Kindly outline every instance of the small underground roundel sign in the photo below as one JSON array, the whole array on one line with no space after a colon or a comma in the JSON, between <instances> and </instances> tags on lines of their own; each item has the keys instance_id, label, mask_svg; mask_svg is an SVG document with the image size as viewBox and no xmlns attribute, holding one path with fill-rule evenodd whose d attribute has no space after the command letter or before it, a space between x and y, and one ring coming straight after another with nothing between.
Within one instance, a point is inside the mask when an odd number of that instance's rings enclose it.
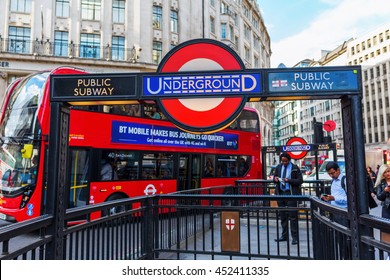
<instances>
[{"instance_id":1,"label":"small underground roundel sign","mask_svg":"<svg viewBox=\"0 0 390 280\"><path fill-rule=\"evenodd\" d=\"M286 146L283 147L283 152L287 152L291 157L293 159L301 159L305 157L307 153L311 150L311 146L307 144L306 140L300 137L292 137L287 141Z\"/></svg>"},{"instance_id":2,"label":"small underground roundel sign","mask_svg":"<svg viewBox=\"0 0 390 280\"><path fill-rule=\"evenodd\" d=\"M158 99L158 105L167 118L180 128L184 130L196 133L211 133L222 129L229 125L239 114L242 110L246 102L245 98L239 95L226 97L219 95L212 96L216 88L221 87L229 81L229 72L223 77L212 74L199 78L195 81L188 77L184 77L189 80L184 82L181 81L181 85L191 85L197 89L207 91L208 87L212 85L213 89L207 97L197 98L162 98ZM198 39L185 42L171 50L164 58L157 69L158 73L173 72L205 71L242 70L246 67L236 52L226 45L220 42L208 39Z\"/></svg>"}]
</instances>

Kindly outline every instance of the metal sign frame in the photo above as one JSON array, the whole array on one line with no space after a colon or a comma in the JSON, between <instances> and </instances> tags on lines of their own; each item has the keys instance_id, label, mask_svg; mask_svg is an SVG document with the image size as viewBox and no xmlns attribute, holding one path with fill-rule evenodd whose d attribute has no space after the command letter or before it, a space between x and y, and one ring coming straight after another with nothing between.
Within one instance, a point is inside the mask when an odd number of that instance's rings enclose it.
<instances>
[{"instance_id":1,"label":"metal sign frame","mask_svg":"<svg viewBox=\"0 0 390 280\"><path fill-rule=\"evenodd\" d=\"M66 204L57 202L64 201L65 197L68 147L67 143L69 124L69 113L67 109L70 104L113 104L138 102L147 99L156 101L162 98L199 98L198 94L186 93L185 97L180 91L167 97L162 97L159 93L153 96L144 94L143 89L148 78L163 78L169 75L173 78L182 79L192 76L196 78L213 75L222 75L251 77L253 83L259 83L258 91L245 91L240 93L246 101L300 100L301 99L341 99L344 139L349 139L345 143L345 151L348 195L348 208L351 224L352 257L357 259L361 258L365 259L370 253L368 246L359 242L360 235L368 234L369 228L359 224L359 214L369 214L367 196L367 190L365 186L365 159L362 120L362 93L361 66L344 66L342 67L292 68L280 69L259 69L224 71L204 71L172 73L154 73L94 74L73 76L54 75L50 77L51 91L51 109L50 120L56 120L51 122L49 141L49 162L55 166L63 168L53 168L59 172L49 172L48 176L47 205L48 211L56 217L56 221L49 231L60 232L64 225L60 217L66 211ZM54 258L61 259L62 253L60 244L63 240L61 236L56 236L52 244L56 249ZM229 96L238 94L230 87L226 86L224 95ZM91 93L79 96L75 95L75 89L80 89L80 92ZM202 41L218 44L223 44L207 38ZM303 89L291 83L306 83ZM215 95L211 92L202 96L204 99ZM215 81L215 87L220 84Z\"/></svg>"}]
</instances>

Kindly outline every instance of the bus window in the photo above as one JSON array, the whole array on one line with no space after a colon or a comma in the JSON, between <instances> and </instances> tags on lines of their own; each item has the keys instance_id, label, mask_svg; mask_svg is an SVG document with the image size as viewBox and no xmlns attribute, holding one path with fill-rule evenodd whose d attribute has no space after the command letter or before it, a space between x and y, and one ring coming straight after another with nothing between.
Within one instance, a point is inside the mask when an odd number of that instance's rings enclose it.
<instances>
[{"instance_id":1,"label":"bus window","mask_svg":"<svg viewBox=\"0 0 390 280\"><path fill-rule=\"evenodd\" d=\"M132 116L140 117L141 115L141 105L139 104L126 104L124 105L114 105L109 108L109 113L117 114L121 115Z\"/></svg>"},{"instance_id":2,"label":"bus window","mask_svg":"<svg viewBox=\"0 0 390 280\"><path fill-rule=\"evenodd\" d=\"M219 177L242 177L248 172L249 168L249 157L247 156L241 156L231 155L229 156L223 155L217 157L217 171L216 176Z\"/></svg>"},{"instance_id":3,"label":"bus window","mask_svg":"<svg viewBox=\"0 0 390 280\"><path fill-rule=\"evenodd\" d=\"M150 154L144 154L142 162L142 179L173 179L173 154L156 153Z\"/></svg>"},{"instance_id":4,"label":"bus window","mask_svg":"<svg viewBox=\"0 0 390 280\"><path fill-rule=\"evenodd\" d=\"M172 179L173 177L173 165L174 167L173 161L174 163L173 158L174 158L173 154L158 154L157 166L156 173L158 178L163 179Z\"/></svg>"},{"instance_id":5,"label":"bus window","mask_svg":"<svg viewBox=\"0 0 390 280\"><path fill-rule=\"evenodd\" d=\"M146 179L156 179L157 159L156 154L144 154L142 161L141 172L142 176L141 179L145 180Z\"/></svg>"},{"instance_id":6,"label":"bus window","mask_svg":"<svg viewBox=\"0 0 390 280\"><path fill-rule=\"evenodd\" d=\"M144 109L144 117L148 118L157 119L166 119L166 118L162 113L160 109L159 109L157 105L149 104L145 104Z\"/></svg>"},{"instance_id":7,"label":"bus window","mask_svg":"<svg viewBox=\"0 0 390 280\"><path fill-rule=\"evenodd\" d=\"M69 208L82 206L87 205L88 196L89 194L89 173L88 175L89 167L89 154L86 150L76 149L72 149L71 154L70 187L70 199Z\"/></svg>"},{"instance_id":8,"label":"bus window","mask_svg":"<svg viewBox=\"0 0 390 280\"><path fill-rule=\"evenodd\" d=\"M217 177L237 177L238 172L237 161L238 156L218 156L217 161Z\"/></svg>"},{"instance_id":9,"label":"bus window","mask_svg":"<svg viewBox=\"0 0 390 280\"><path fill-rule=\"evenodd\" d=\"M238 118L238 121L240 129L244 131L253 132L260 132L260 128L259 119L256 111L251 111L247 110L249 111L242 111L242 112Z\"/></svg>"},{"instance_id":10,"label":"bus window","mask_svg":"<svg viewBox=\"0 0 390 280\"><path fill-rule=\"evenodd\" d=\"M116 171L118 179L119 180L136 180L140 179L139 172L139 153L131 151L122 150L120 151L116 151L116 161L115 159L116 165Z\"/></svg>"}]
</instances>

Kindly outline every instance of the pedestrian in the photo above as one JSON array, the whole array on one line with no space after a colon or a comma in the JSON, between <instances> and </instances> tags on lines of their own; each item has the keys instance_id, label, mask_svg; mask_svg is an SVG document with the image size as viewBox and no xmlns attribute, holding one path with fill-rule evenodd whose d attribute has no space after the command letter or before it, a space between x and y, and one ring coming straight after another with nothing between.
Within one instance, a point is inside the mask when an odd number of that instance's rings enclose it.
<instances>
[{"instance_id":1,"label":"pedestrian","mask_svg":"<svg viewBox=\"0 0 390 280\"><path fill-rule=\"evenodd\" d=\"M210 158L207 158L206 163L204 169L204 177L213 177L214 175L214 171L213 164Z\"/></svg>"},{"instance_id":2,"label":"pedestrian","mask_svg":"<svg viewBox=\"0 0 390 280\"><path fill-rule=\"evenodd\" d=\"M249 166L245 158L241 157L240 159L239 168L239 176L243 176L247 171L249 168Z\"/></svg>"},{"instance_id":3,"label":"pedestrian","mask_svg":"<svg viewBox=\"0 0 390 280\"><path fill-rule=\"evenodd\" d=\"M367 171L367 173L371 179L373 183L374 184L376 180L376 174L369 165L366 169Z\"/></svg>"},{"instance_id":4,"label":"pedestrian","mask_svg":"<svg viewBox=\"0 0 390 280\"><path fill-rule=\"evenodd\" d=\"M380 165L377 165L376 170L376 177L378 177L379 169L380 169Z\"/></svg>"},{"instance_id":5,"label":"pedestrian","mask_svg":"<svg viewBox=\"0 0 390 280\"><path fill-rule=\"evenodd\" d=\"M341 173L339 166L337 162L332 161L328 162L326 166L326 170L328 174L332 179L330 195L323 194L321 198L322 200L330 202L333 205L343 208L347 208L347 202L346 181L346 177L345 175Z\"/></svg>"},{"instance_id":6,"label":"pedestrian","mask_svg":"<svg viewBox=\"0 0 390 280\"><path fill-rule=\"evenodd\" d=\"M301 195L301 184L303 183L303 179L301 171L299 167L291 162L291 156L287 153L282 153L280 156L281 163L276 167L273 179L275 183L275 195ZM280 215L282 230L281 236L274 240L277 242L287 241L289 236L288 231L288 222L290 219L290 227L292 239L292 245L296 245L298 242L298 215L296 210L292 211L280 211ZM291 200L278 200L278 207L297 207L297 201Z\"/></svg>"},{"instance_id":7,"label":"pedestrian","mask_svg":"<svg viewBox=\"0 0 390 280\"><path fill-rule=\"evenodd\" d=\"M378 200L382 202L382 217L385 218L390 219L390 165L384 164L380 167L378 174L376 182L374 188L376 192L377 198Z\"/></svg>"},{"instance_id":8,"label":"pedestrian","mask_svg":"<svg viewBox=\"0 0 390 280\"><path fill-rule=\"evenodd\" d=\"M321 199L328 202L337 207L343 208L347 208L347 191L346 178L345 174L342 174L340 169L338 163L334 161L331 161L326 164L326 170L328 174L332 179L330 194L329 195L325 194L321 195ZM349 243L344 240L344 238L338 237L336 239L341 260L342 259L351 259L351 249ZM333 217L333 221L348 228L348 219L340 215L334 213Z\"/></svg>"},{"instance_id":9,"label":"pedestrian","mask_svg":"<svg viewBox=\"0 0 390 280\"><path fill-rule=\"evenodd\" d=\"M376 201L375 200L376 194L374 188L375 180L374 182L369 174L366 175L366 180L367 194L368 198L369 208L372 209L378 206Z\"/></svg>"},{"instance_id":10,"label":"pedestrian","mask_svg":"<svg viewBox=\"0 0 390 280\"><path fill-rule=\"evenodd\" d=\"M379 168L379 170L374 188L376 192L377 198L377 199L381 201L382 207L382 217L385 218L390 219L390 165L384 164ZM381 239L386 242L390 242L390 232L382 231L381 234Z\"/></svg>"}]
</instances>

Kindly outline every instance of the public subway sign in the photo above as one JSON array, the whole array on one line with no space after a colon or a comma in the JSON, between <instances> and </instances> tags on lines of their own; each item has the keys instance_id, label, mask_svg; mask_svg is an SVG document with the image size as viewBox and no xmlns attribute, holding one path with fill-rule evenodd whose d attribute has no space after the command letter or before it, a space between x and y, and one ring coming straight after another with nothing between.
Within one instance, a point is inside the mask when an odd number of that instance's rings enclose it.
<instances>
[{"instance_id":1,"label":"public subway sign","mask_svg":"<svg viewBox=\"0 0 390 280\"><path fill-rule=\"evenodd\" d=\"M223 72L219 73L198 75L193 73L184 75L163 75L143 76L143 96L174 97L185 97L186 95L209 96L209 95L216 96L252 94L259 94L261 91L261 76L259 72L255 73L246 73Z\"/></svg>"},{"instance_id":2,"label":"public subway sign","mask_svg":"<svg viewBox=\"0 0 390 280\"><path fill-rule=\"evenodd\" d=\"M268 74L268 88L270 92L298 92L303 93L308 92L312 92L316 93L321 92L356 91L359 89L360 78L356 69L346 70L325 70L316 68L316 69L307 68L303 71L294 71L272 72Z\"/></svg>"},{"instance_id":3,"label":"public subway sign","mask_svg":"<svg viewBox=\"0 0 390 280\"><path fill-rule=\"evenodd\" d=\"M70 103L91 102L98 101L100 105L103 101L108 100L113 101L117 100L125 102L136 98L137 76L136 74L120 73L102 74L66 75L53 75L51 78L52 82L51 95L52 102L59 99Z\"/></svg>"}]
</instances>

